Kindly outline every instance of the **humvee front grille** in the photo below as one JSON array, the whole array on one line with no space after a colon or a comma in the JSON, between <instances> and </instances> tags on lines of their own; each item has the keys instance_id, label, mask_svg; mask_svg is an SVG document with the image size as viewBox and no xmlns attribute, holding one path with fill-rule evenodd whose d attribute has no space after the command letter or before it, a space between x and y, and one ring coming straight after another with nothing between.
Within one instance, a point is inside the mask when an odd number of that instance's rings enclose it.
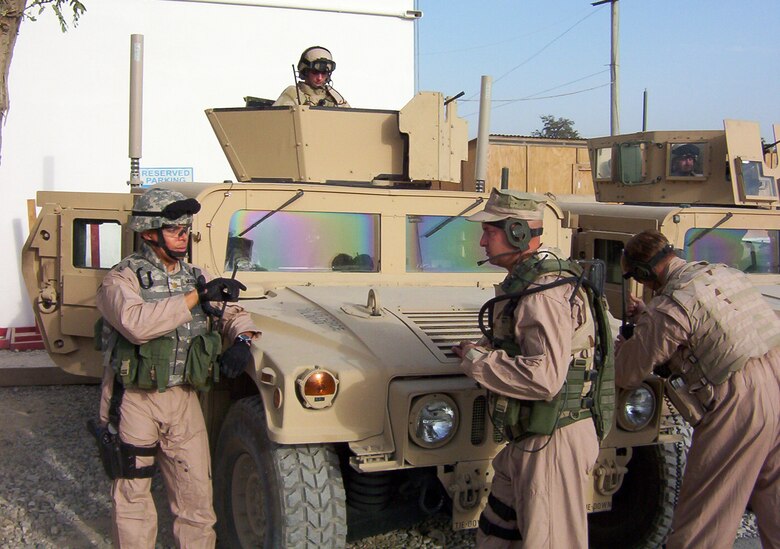
<instances>
[{"instance_id":1,"label":"humvee front grille","mask_svg":"<svg viewBox=\"0 0 780 549\"><path fill-rule=\"evenodd\" d=\"M483 396L479 396L473 401L471 434L471 443L474 445L478 445L482 444L485 438L486 422L486 398Z\"/></svg>"},{"instance_id":2,"label":"humvee front grille","mask_svg":"<svg viewBox=\"0 0 780 549\"><path fill-rule=\"evenodd\" d=\"M415 311L401 310L400 312L409 319L430 338L433 343L446 358L457 358L455 354L451 351L451 347L463 340L475 341L482 336L477 323L478 310Z\"/></svg>"}]
</instances>

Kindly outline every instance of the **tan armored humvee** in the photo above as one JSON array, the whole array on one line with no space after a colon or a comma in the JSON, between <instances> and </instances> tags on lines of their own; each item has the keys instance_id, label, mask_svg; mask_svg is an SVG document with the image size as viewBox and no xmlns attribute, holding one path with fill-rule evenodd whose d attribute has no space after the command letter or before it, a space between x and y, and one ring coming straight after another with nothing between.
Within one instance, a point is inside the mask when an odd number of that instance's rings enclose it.
<instances>
[{"instance_id":1,"label":"tan armored humvee","mask_svg":"<svg viewBox=\"0 0 780 549\"><path fill-rule=\"evenodd\" d=\"M613 314L621 317L623 283L620 259L624 245L632 235L646 229L656 229L663 233L685 259L725 263L746 272L774 307L780 311L780 219L777 183L780 174L776 154L763 150L758 123L725 120L723 131L682 131L648 132L591 139L588 143L597 202L584 200L580 197L560 197L557 202L564 212L564 225L573 229L572 256L584 259L602 259L607 265L605 289ZM593 535L611 528L610 535L623 540L621 547L660 546L670 526L672 508L676 498L684 461L680 444L651 444L644 446L624 438L618 429L610 441L620 455L627 455L610 512L591 515L591 546L600 547L602 539ZM662 432L688 435L678 416L666 406L663 412ZM649 299L650 291L633 282L630 290ZM658 386L651 384L657 403L665 402ZM780 138L780 125L774 125L775 140ZM620 449L625 446L635 447L627 452Z\"/></svg>"},{"instance_id":2,"label":"tan armored humvee","mask_svg":"<svg viewBox=\"0 0 780 549\"><path fill-rule=\"evenodd\" d=\"M235 276L248 287L241 300L264 334L253 347L254 366L238 379L220 383L201 398L214 452L213 471L220 541L231 547L339 547L349 540L404 525L442 509L451 512L453 528L474 528L489 491L492 472L488 465L504 441L489 421L484 390L463 375L450 347L462 339L478 339L477 312L506 274L490 266L478 267L480 226L464 218L482 208L488 195L460 191L460 164L466 157L466 124L439 94L420 93L400 111L298 107L215 109L206 112L239 183L162 183L200 201L202 209L194 218L190 259L215 275ZM102 360L92 345L96 289L108 269L134 249L134 235L125 226L140 189L125 194L38 192L39 216L24 247L22 262L27 288L50 355L61 368L75 374L100 376ZM596 518L591 534L603 544L621 544L622 538L612 532L632 519L608 514L614 492L643 501L654 487L638 482L628 488L623 474L642 460L631 458L633 448L673 440L661 433L660 382L649 380L646 398L657 399L647 408L622 394L617 425L604 443L588 508ZM544 214L544 244L565 251L571 250L572 229L563 226L564 211L551 201ZM649 499L654 505L669 513L671 502ZM684 457L680 451L667 465L676 468Z\"/></svg>"}]
</instances>

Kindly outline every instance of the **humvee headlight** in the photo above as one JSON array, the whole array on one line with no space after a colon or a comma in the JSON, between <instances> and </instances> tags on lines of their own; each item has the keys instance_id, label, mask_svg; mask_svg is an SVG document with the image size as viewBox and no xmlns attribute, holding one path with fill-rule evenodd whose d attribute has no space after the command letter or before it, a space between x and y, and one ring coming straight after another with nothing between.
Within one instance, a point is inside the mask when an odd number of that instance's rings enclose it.
<instances>
[{"instance_id":1,"label":"humvee headlight","mask_svg":"<svg viewBox=\"0 0 780 549\"><path fill-rule=\"evenodd\" d=\"M339 382L335 375L324 369L317 367L312 370L309 370L297 379L297 385L299 396L306 407L317 409L321 409L331 406L332 402L336 395Z\"/></svg>"},{"instance_id":2,"label":"humvee headlight","mask_svg":"<svg viewBox=\"0 0 780 549\"><path fill-rule=\"evenodd\" d=\"M632 431L639 431L648 425L654 416L656 408L656 398L654 393L649 386L643 384L638 389L622 391L618 399L617 420L618 425L625 430Z\"/></svg>"},{"instance_id":3,"label":"humvee headlight","mask_svg":"<svg viewBox=\"0 0 780 549\"><path fill-rule=\"evenodd\" d=\"M432 394L417 398L411 408L409 419L409 435L416 444L425 448L438 448L447 443L454 435L458 426L458 410L454 401L448 396L441 394Z\"/></svg>"}]
</instances>

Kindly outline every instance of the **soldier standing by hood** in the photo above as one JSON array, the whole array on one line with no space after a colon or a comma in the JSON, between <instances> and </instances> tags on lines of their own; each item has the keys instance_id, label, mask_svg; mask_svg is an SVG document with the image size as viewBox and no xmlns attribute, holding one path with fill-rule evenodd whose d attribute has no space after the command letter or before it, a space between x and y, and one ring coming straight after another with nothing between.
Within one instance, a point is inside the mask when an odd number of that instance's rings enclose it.
<instances>
[{"instance_id":1,"label":"soldier standing by hood","mask_svg":"<svg viewBox=\"0 0 780 549\"><path fill-rule=\"evenodd\" d=\"M763 548L780 549L780 320L743 273L725 265L685 261L677 257L667 239L658 231L646 230L627 241L622 260L624 278L633 277L656 293L647 306L635 299L626 312L637 317L633 336L626 340L618 338L616 358L616 385L635 389L654 369L666 379L667 393L694 431L667 549L702 548L731 549L742 516L749 501L756 515Z\"/></svg>"},{"instance_id":2,"label":"soldier standing by hood","mask_svg":"<svg viewBox=\"0 0 780 549\"><path fill-rule=\"evenodd\" d=\"M140 249L109 270L97 292L97 306L103 316L102 346L106 365L101 394L100 423L122 442L112 452L124 454L117 467L105 466L113 480L112 495L113 536L116 547L154 548L157 534L157 516L150 490L154 463L159 463L174 520L173 533L179 548L214 548L215 542L209 443L196 389L208 389L215 376L217 359L222 375L229 378L239 375L251 359L250 347L252 339L261 335L246 312L236 304L212 305L208 302L236 301L243 285L236 280L220 278L208 281L204 272L181 259L187 254L193 214L201 208L198 202L174 191L152 188L137 200L128 226L141 235ZM232 344L218 358L222 336L210 330L204 308L213 314L224 306L222 333Z\"/></svg>"},{"instance_id":3,"label":"soldier standing by hood","mask_svg":"<svg viewBox=\"0 0 780 549\"><path fill-rule=\"evenodd\" d=\"M301 81L296 84L285 89L272 106L290 106L299 105L337 107L350 107L342 95L330 86L331 76L335 70L336 64L329 49L319 46L314 46L304 50L297 65L298 75Z\"/></svg>"},{"instance_id":4,"label":"soldier standing by hood","mask_svg":"<svg viewBox=\"0 0 780 549\"><path fill-rule=\"evenodd\" d=\"M571 362L593 360L595 325L584 291L571 281L553 284L568 275L561 268L567 261L555 260L543 261L537 252L540 248L545 200L541 195L494 189L483 211L471 216L468 220L482 223L483 234L480 243L485 249L489 262L506 269L509 274L497 291L498 295L533 289L538 290L495 307L493 339L484 338L476 344L464 341L452 349L461 359L466 374L488 390L491 418L497 427L503 427L508 443L493 459L494 476L487 506L480 517L477 546L481 548L586 548L588 544L586 501L588 474L598 458L599 444L592 416L580 407L580 398L566 398L581 390L567 383ZM511 423L509 414L499 419L499 409L520 409L518 423ZM576 409L569 409L568 401L576 401Z\"/></svg>"}]
</instances>

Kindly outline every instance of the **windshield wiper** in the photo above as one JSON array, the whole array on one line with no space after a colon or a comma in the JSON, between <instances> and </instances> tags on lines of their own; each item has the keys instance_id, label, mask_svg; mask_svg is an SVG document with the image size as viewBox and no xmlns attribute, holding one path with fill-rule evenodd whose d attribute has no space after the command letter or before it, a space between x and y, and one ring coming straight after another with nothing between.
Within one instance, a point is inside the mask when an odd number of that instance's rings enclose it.
<instances>
[{"instance_id":1,"label":"windshield wiper","mask_svg":"<svg viewBox=\"0 0 780 549\"><path fill-rule=\"evenodd\" d=\"M472 204L459 213L455 215L451 216L444 220L436 226L423 235L423 238L427 238L431 236L440 230L449 223L456 218L461 216L474 208L483 202L484 200L481 196Z\"/></svg>"},{"instance_id":2,"label":"windshield wiper","mask_svg":"<svg viewBox=\"0 0 780 549\"><path fill-rule=\"evenodd\" d=\"M237 235L238 237L242 237L248 232L257 226L265 220L274 214L282 210L292 203L300 198L304 195L304 191L299 189L297 193L290 199L272 211L268 212L267 214L244 230Z\"/></svg>"},{"instance_id":3,"label":"windshield wiper","mask_svg":"<svg viewBox=\"0 0 780 549\"><path fill-rule=\"evenodd\" d=\"M724 223L733 216L733 212L729 212L725 214L726 215L711 227L706 228L700 233L694 236L691 241L686 244L686 246L691 246L697 241L705 236L717 228Z\"/></svg>"}]
</instances>

